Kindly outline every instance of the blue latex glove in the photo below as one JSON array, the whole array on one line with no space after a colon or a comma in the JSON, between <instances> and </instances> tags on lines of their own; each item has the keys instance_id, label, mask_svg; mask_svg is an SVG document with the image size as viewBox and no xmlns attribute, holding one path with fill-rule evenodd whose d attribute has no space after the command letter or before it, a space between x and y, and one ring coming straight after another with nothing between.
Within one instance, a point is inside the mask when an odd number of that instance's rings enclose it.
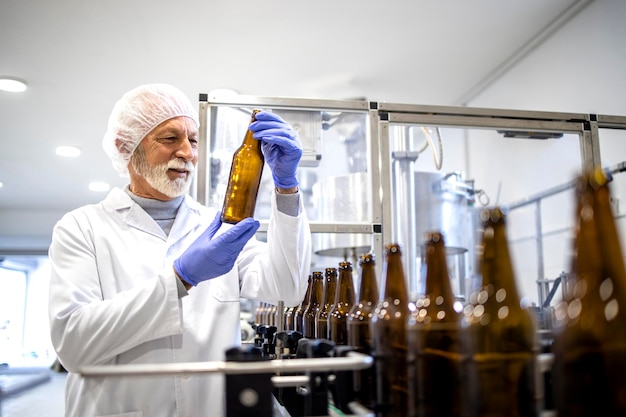
<instances>
[{"instance_id":1,"label":"blue latex glove","mask_svg":"<svg viewBox=\"0 0 626 417\"><path fill-rule=\"evenodd\" d=\"M279 116L273 113L263 111L256 114L256 121L250 124L249 129L253 132L256 139L262 140L262 149L266 161L271 170L275 186L281 188L289 188L297 186L296 171L302 155L302 148L296 133L290 125Z\"/></svg>"},{"instance_id":2,"label":"blue latex glove","mask_svg":"<svg viewBox=\"0 0 626 417\"><path fill-rule=\"evenodd\" d=\"M176 272L184 281L195 286L204 281L223 275L232 269L237 258L244 246L255 233L259 227L259 222L250 217L239 222L230 229L214 238L215 234L221 225L221 213L218 212L214 220L207 228L174 263L174 268Z\"/></svg>"}]
</instances>

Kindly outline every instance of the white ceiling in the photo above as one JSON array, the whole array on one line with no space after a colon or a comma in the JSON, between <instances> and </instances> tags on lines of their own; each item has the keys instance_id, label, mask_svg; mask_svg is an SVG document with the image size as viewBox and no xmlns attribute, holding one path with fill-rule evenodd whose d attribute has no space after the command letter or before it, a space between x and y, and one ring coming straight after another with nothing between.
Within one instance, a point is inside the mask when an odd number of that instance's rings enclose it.
<instances>
[{"instance_id":1,"label":"white ceiling","mask_svg":"<svg viewBox=\"0 0 626 417\"><path fill-rule=\"evenodd\" d=\"M26 93L13 94L0 91L0 182L0 211L53 209L64 211L102 199L103 195L87 190L88 182L97 180L123 186L99 145L112 104L126 91L142 83L167 82L178 86L193 99L216 88L230 88L247 95L309 97L334 99L364 97L371 100L404 103L450 105L462 105L493 76L538 42L553 29L591 1L573 0L466 0L450 1L400 0L387 2L368 0L277 1L121 0L100 1L0 0L0 74L23 78L30 84ZM78 159L63 159L53 153L58 145L76 145L84 151Z\"/></svg>"}]
</instances>

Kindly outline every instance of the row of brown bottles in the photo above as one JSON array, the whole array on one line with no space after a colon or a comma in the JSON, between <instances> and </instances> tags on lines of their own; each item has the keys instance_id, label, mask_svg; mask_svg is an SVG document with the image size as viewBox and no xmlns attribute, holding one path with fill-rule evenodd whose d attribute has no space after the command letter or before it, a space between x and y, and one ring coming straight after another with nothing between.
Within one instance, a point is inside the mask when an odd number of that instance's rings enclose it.
<instances>
[{"instance_id":1,"label":"row of brown bottles","mask_svg":"<svg viewBox=\"0 0 626 417\"><path fill-rule=\"evenodd\" d=\"M537 360L538 346L534 319L530 311L522 307L507 241L505 213L499 207L481 212L482 235L478 253L478 271L481 281L464 306L454 300L447 268L444 237L438 232L428 233L425 238L425 293L410 305L399 245L386 245L380 296L377 289L373 254L363 255L360 260L359 291L356 300L346 316L346 344L373 356L376 365L372 369L355 373L354 387L357 400L380 416L535 417L539 415L541 386L537 379ZM626 272L620 243L612 213L607 179L600 172L581 177L577 192L577 225L572 262L572 282L567 283L566 300L557 309L557 317L562 322L556 333L553 349L555 358L553 373L558 416L626 416ZM335 295L340 294L341 271L351 271L351 264L340 265Z\"/></svg>"}]
</instances>

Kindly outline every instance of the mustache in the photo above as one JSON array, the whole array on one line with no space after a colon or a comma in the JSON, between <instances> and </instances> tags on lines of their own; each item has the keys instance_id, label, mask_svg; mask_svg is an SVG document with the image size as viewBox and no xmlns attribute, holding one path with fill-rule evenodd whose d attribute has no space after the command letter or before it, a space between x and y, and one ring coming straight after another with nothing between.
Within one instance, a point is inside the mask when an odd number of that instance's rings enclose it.
<instances>
[{"instance_id":1,"label":"mustache","mask_svg":"<svg viewBox=\"0 0 626 417\"><path fill-rule=\"evenodd\" d=\"M195 167L191 161L185 161L181 159L171 159L167 164L167 169L171 169L184 170L188 171L191 174L193 174L195 170Z\"/></svg>"}]
</instances>

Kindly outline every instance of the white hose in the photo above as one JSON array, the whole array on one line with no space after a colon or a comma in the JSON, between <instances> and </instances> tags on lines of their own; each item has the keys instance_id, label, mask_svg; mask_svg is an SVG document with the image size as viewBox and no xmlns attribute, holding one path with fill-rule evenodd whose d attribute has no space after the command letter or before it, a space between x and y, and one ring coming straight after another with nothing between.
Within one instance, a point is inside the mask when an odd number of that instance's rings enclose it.
<instances>
[{"instance_id":1,"label":"white hose","mask_svg":"<svg viewBox=\"0 0 626 417\"><path fill-rule=\"evenodd\" d=\"M439 154L437 156L435 145L431 135L429 131L426 127L420 127L427 141L427 143L417 152L419 153L423 152L428 146L432 149L431 150L436 169L439 170L441 169L443 160L443 149L441 137L441 133L439 127L436 128L437 135L438 141Z\"/></svg>"}]
</instances>

